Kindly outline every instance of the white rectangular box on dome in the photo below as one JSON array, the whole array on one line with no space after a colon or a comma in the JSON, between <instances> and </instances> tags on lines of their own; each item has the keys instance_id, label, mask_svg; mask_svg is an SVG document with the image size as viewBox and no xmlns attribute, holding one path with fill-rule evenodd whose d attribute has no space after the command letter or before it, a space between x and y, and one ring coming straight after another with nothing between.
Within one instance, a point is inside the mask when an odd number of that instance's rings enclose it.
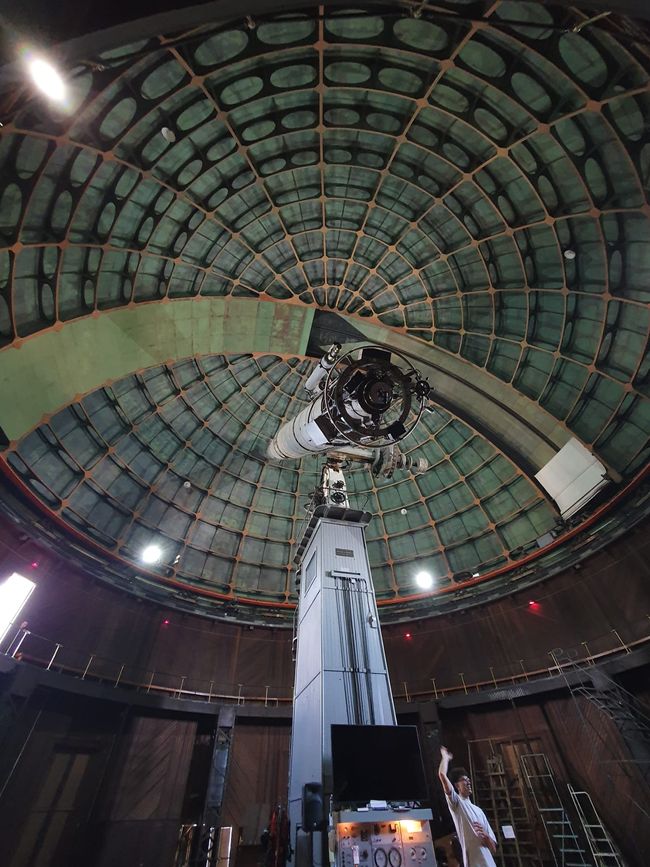
<instances>
[{"instance_id":1,"label":"white rectangular box on dome","mask_svg":"<svg viewBox=\"0 0 650 867\"><path fill-rule=\"evenodd\" d=\"M535 477L556 503L563 518L570 517L586 505L609 481L606 468L591 452L576 439L572 438L536 475Z\"/></svg>"}]
</instances>

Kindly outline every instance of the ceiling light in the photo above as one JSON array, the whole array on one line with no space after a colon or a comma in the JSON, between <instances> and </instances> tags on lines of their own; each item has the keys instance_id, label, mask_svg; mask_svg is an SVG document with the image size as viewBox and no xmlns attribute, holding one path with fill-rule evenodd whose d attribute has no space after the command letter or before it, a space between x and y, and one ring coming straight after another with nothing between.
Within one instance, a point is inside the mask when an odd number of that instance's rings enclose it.
<instances>
[{"instance_id":1,"label":"ceiling light","mask_svg":"<svg viewBox=\"0 0 650 867\"><path fill-rule=\"evenodd\" d=\"M164 126L161 130L161 135L167 142L172 143L176 141L176 135L174 131L168 127Z\"/></svg>"},{"instance_id":2,"label":"ceiling light","mask_svg":"<svg viewBox=\"0 0 650 867\"><path fill-rule=\"evenodd\" d=\"M39 90L49 98L60 103L65 99L66 93L66 89L64 81L58 71L48 62L41 58L35 58L29 62L29 71L33 81Z\"/></svg>"},{"instance_id":3,"label":"ceiling light","mask_svg":"<svg viewBox=\"0 0 650 867\"><path fill-rule=\"evenodd\" d=\"M407 514L407 510L406 508L402 508L400 511L400 514L403 515L403 516Z\"/></svg>"},{"instance_id":4,"label":"ceiling light","mask_svg":"<svg viewBox=\"0 0 650 867\"><path fill-rule=\"evenodd\" d=\"M566 260L573 260L576 258L576 254L575 250L571 249L566 249L563 254Z\"/></svg>"},{"instance_id":5,"label":"ceiling light","mask_svg":"<svg viewBox=\"0 0 650 867\"><path fill-rule=\"evenodd\" d=\"M430 573L423 571L418 573L415 577L416 584L423 589L428 589L432 587L433 583L433 578Z\"/></svg>"},{"instance_id":6,"label":"ceiling light","mask_svg":"<svg viewBox=\"0 0 650 867\"><path fill-rule=\"evenodd\" d=\"M161 558L162 554L162 550L159 545L151 544L144 548L141 554L141 558L144 563L151 564L157 563Z\"/></svg>"}]
</instances>

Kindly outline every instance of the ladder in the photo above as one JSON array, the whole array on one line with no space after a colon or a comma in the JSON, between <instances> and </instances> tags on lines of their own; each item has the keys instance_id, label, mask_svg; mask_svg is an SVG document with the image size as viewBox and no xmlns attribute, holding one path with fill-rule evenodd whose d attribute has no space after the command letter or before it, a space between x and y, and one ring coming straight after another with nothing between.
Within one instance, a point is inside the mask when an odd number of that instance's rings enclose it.
<instances>
[{"instance_id":1,"label":"ladder","mask_svg":"<svg viewBox=\"0 0 650 867\"><path fill-rule=\"evenodd\" d=\"M633 734L642 739L646 744L650 746L650 721L643 707L636 697L614 682L608 680L601 686L595 686L579 685L572 688L573 693L583 696L602 711L615 723L623 735Z\"/></svg>"},{"instance_id":2,"label":"ladder","mask_svg":"<svg viewBox=\"0 0 650 867\"><path fill-rule=\"evenodd\" d=\"M558 791L554 776L545 755L540 753L519 756L525 778L544 826L547 838L556 863L560 867L595 867L594 862L588 854L576 832Z\"/></svg>"},{"instance_id":3,"label":"ladder","mask_svg":"<svg viewBox=\"0 0 650 867\"><path fill-rule=\"evenodd\" d=\"M525 797L518 779L508 780L502 756L493 754L487 758L487 771L475 771L473 775L476 788L476 803L483 807L499 839L499 844L496 859L504 867L542 867L543 863L535 841ZM513 838L504 837L503 826L510 826L514 834Z\"/></svg>"},{"instance_id":4,"label":"ladder","mask_svg":"<svg viewBox=\"0 0 650 867\"><path fill-rule=\"evenodd\" d=\"M559 648L551 652L558 666L564 666L566 682L572 695L581 695L597 707L615 723L623 735L632 734L644 742L645 746L650 746L650 711L636 696L625 689L596 664L577 661ZM579 673L584 676L576 683L572 683L566 675L566 671Z\"/></svg>"},{"instance_id":5,"label":"ladder","mask_svg":"<svg viewBox=\"0 0 650 867\"><path fill-rule=\"evenodd\" d=\"M609 718L618 730L639 772L650 785L650 711L637 697L622 687L599 666L580 663L558 648L552 654L558 665L563 665L564 677L570 692L574 699L580 697L586 700ZM577 681L567 676L567 672L579 675Z\"/></svg>"},{"instance_id":6,"label":"ladder","mask_svg":"<svg viewBox=\"0 0 650 867\"><path fill-rule=\"evenodd\" d=\"M626 867L621 854L602 822L589 793L577 790L569 783L568 789L579 819L584 831L597 867Z\"/></svg>"}]
</instances>

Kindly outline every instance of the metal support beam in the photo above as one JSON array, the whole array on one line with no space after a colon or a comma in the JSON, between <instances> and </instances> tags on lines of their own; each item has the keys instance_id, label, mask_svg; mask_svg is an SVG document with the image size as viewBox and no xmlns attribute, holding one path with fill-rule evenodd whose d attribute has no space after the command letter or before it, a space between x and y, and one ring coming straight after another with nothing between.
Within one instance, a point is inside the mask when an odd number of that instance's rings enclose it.
<instances>
[{"instance_id":1,"label":"metal support beam","mask_svg":"<svg viewBox=\"0 0 650 867\"><path fill-rule=\"evenodd\" d=\"M216 843L227 776L233 732L236 714L236 707L226 706L219 710L215 732L212 756L197 850L193 863L199 867L213 867L217 862L217 852Z\"/></svg>"}]
</instances>

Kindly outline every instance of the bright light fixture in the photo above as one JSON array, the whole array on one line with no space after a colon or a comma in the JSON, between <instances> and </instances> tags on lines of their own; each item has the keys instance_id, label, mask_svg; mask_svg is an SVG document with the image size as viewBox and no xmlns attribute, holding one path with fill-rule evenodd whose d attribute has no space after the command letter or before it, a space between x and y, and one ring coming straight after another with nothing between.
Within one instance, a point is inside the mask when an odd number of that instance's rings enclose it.
<instances>
[{"instance_id":1,"label":"bright light fixture","mask_svg":"<svg viewBox=\"0 0 650 867\"><path fill-rule=\"evenodd\" d=\"M151 544L144 548L141 554L142 561L147 564L155 564L162 558L162 550L159 545Z\"/></svg>"},{"instance_id":2,"label":"bright light fixture","mask_svg":"<svg viewBox=\"0 0 650 867\"><path fill-rule=\"evenodd\" d=\"M420 571L415 577L416 584L423 589L428 589L432 587L433 583L433 578L430 573L424 571Z\"/></svg>"},{"instance_id":3,"label":"bright light fixture","mask_svg":"<svg viewBox=\"0 0 650 867\"><path fill-rule=\"evenodd\" d=\"M0 643L4 638L7 632L18 616L34 588L36 584L18 573L14 573L0 583Z\"/></svg>"},{"instance_id":4,"label":"bright light fixture","mask_svg":"<svg viewBox=\"0 0 650 867\"><path fill-rule=\"evenodd\" d=\"M29 63L29 71L33 81L39 90L49 98L57 102L61 102L65 99L66 93L66 89L65 84L61 76L54 66L42 58L33 58Z\"/></svg>"}]
</instances>

